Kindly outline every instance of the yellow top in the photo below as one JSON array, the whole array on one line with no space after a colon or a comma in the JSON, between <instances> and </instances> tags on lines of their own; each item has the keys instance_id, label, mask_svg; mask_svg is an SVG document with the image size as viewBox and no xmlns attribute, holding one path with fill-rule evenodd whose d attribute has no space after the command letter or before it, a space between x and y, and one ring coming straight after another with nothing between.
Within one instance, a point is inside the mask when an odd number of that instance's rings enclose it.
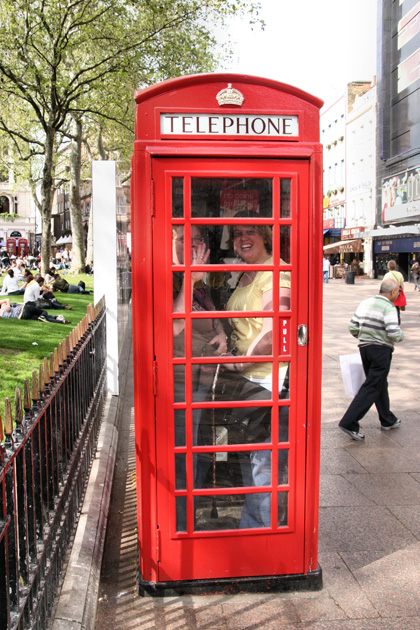
<instances>
[{"instance_id":1,"label":"yellow top","mask_svg":"<svg viewBox=\"0 0 420 630\"><path fill-rule=\"evenodd\" d=\"M234 311L263 311L263 294L272 289L272 280L273 272L269 271L259 271L252 282L248 285L243 287L237 287L227 303L227 310ZM240 318L234 317L229 320L233 330L231 337L232 343L234 344L239 355L245 355L249 347L260 333L263 326L263 318L259 317L248 317ZM271 363L247 363L241 374L249 378L264 379L271 375ZM290 272L280 272L280 287L285 288L290 288L291 284L290 277ZM271 256L264 264L273 264L273 260ZM279 365L287 367L287 363ZM281 259L280 264L286 264Z\"/></svg>"}]
</instances>

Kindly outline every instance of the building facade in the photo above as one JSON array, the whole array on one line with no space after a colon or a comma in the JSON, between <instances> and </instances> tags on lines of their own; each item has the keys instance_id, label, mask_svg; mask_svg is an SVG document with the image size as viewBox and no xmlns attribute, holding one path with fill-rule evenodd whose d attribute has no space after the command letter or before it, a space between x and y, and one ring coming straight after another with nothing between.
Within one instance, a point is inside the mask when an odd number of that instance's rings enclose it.
<instances>
[{"instance_id":1,"label":"building facade","mask_svg":"<svg viewBox=\"0 0 420 630\"><path fill-rule=\"evenodd\" d=\"M323 210L324 250L334 264L353 262L360 273L371 274L372 264L371 243L367 243L367 249L365 253L359 233L367 227L373 227L375 222L375 161L376 89L370 82L355 81L348 84L344 95L321 113L321 140L323 144L324 176L323 190L324 194Z\"/></svg>"},{"instance_id":2,"label":"building facade","mask_svg":"<svg viewBox=\"0 0 420 630\"><path fill-rule=\"evenodd\" d=\"M378 119L376 143L378 156L376 221L377 229L372 231L375 276L382 277L390 258L396 259L399 270L409 280L411 263L420 256L420 2L416 0L378 0Z\"/></svg>"},{"instance_id":3,"label":"building facade","mask_svg":"<svg viewBox=\"0 0 420 630\"><path fill-rule=\"evenodd\" d=\"M27 241L26 252L32 252L35 247L35 236L37 231L41 231L40 215L35 206L29 186L15 183L12 171L8 177L6 173L2 173L4 181L0 181L0 247L6 247L9 238L9 248L10 246L10 239L14 239L16 251L10 249L10 253L18 253L19 242Z\"/></svg>"},{"instance_id":4,"label":"building facade","mask_svg":"<svg viewBox=\"0 0 420 630\"><path fill-rule=\"evenodd\" d=\"M364 231L375 228L376 218L376 117L377 91L374 79L373 86L363 94L356 94L352 104L348 109L346 123L346 228L342 234L342 239L360 238ZM364 239L363 246L363 273L371 277L373 272L372 240Z\"/></svg>"}]
</instances>

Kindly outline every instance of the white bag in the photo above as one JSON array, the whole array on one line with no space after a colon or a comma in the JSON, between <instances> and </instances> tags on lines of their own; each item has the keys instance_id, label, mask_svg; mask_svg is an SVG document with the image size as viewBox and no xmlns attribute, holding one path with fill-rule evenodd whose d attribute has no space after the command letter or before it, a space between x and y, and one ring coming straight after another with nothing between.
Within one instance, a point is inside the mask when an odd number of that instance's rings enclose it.
<instances>
[{"instance_id":1,"label":"white bag","mask_svg":"<svg viewBox=\"0 0 420 630\"><path fill-rule=\"evenodd\" d=\"M346 396L350 397L354 397L358 392L366 377L364 372L360 354L355 354L339 355L341 370L345 393Z\"/></svg>"}]
</instances>

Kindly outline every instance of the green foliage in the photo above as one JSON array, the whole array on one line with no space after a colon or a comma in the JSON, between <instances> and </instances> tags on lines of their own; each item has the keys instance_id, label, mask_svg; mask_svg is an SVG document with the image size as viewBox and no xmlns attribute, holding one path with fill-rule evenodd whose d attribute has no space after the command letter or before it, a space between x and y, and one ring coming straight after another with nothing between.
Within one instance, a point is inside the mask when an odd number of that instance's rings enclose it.
<instances>
[{"instance_id":1,"label":"green foliage","mask_svg":"<svg viewBox=\"0 0 420 630\"><path fill-rule=\"evenodd\" d=\"M6 213L0 213L0 218L5 221L7 221L14 222L14 221L18 216L18 214L5 212Z\"/></svg>"},{"instance_id":2,"label":"green foliage","mask_svg":"<svg viewBox=\"0 0 420 630\"><path fill-rule=\"evenodd\" d=\"M213 32L217 26L223 26L228 17L246 15L250 22L258 21L258 4L250 0L95 0L0 0L0 133L8 136L15 163L26 172L33 191L40 182L42 194L39 204L42 220L42 261L50 258L51 215L54 191L68 178L63 162L67 159L72 120L80 120L85 131L85 145L88 149L88 157L94 157L93 142L100 134L99 151L122 161L123 168L128 170L133 137L134 117L133 90L176 75L214 70L218 54L228 55L228 51L219 48Z\"/></svg>"}]
</instances>

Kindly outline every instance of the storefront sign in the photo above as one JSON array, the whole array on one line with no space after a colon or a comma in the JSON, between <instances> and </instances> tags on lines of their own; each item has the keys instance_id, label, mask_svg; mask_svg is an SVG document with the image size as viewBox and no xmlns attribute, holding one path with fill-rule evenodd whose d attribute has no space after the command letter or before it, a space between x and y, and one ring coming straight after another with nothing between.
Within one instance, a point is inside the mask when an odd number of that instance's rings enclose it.
<instances>
[{"instance_id":1,"label":"storefront sign","mask_svg":"<svg viewBox=\"0 0 420 630\"><path fill-rule=\"evenodd\" d=\"M379 253L418 252L420 251L420 240L419 236L414 238L389 239L385 240L374 240L374 253Z\"/></svg>"},{"instance_id":2,"label":"storefront sign","mask_svg":"<svg viewBox=\"0 0 420 630\"><path fill-rule=\"evenodd\" d=\"M226 114L216 113L212 114L202 113L160 113L160 129L162 136L230 136L253 137L251 136L282 138L293 137L298 138L299 132L298 115L266 115Z\"/></svg>"},{"instance_id":3,"label":"storefront sign","mask_svg":"<svg viewBox=\"0 0 420 630\"><path fill-rule=\"evenodd\" d=\"M355 228L351 228L343 229L341 235L341 236L343 240L349 239L353 239L358 236L360 232L364 232L365 228L363 227L353 227Z\"/></svg>"},{"instance_id":4,"label":"storefront sign","mask_svg":"<svg viewBox=\"0 0 420 630\"><path fill-rule=\"evenodd\" d=\"M416 167L396 174L390 178L382 180L382 215L383 223L390 223L397 220L414 218L420 216L420 167Z\"/></svg>"}]
</instances>

